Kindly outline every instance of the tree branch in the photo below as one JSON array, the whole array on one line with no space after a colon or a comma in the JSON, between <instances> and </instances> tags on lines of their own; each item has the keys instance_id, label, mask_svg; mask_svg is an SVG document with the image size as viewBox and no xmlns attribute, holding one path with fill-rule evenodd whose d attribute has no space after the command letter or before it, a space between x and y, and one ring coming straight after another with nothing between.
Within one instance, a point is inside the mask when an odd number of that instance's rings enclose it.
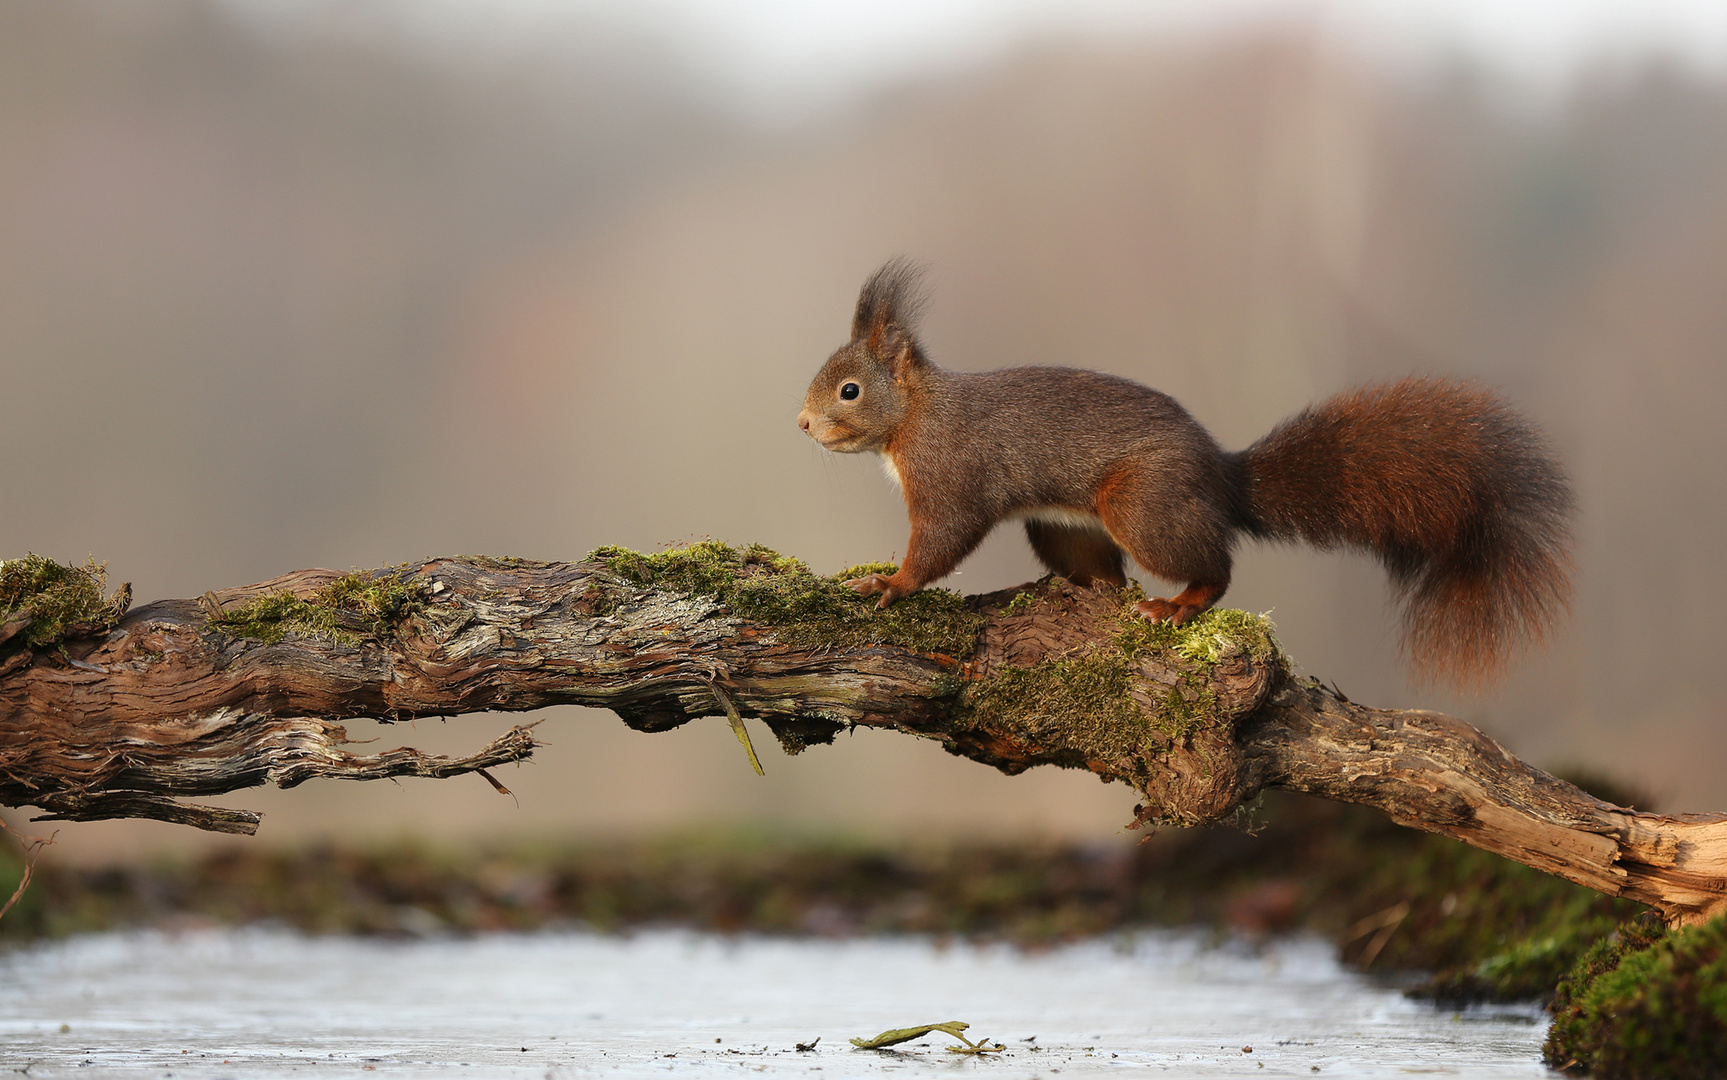
<instances>
[{"instance_id":1,"label":"tree branch","mask_svg":"<svg viewBox=\"0 0 1727 1080\"><path fill-rule=\"evenodd\" d=\"M311 569L257 585L134 609L104 636L0 654L0 805L37 805L54 818L150 817L230 832L254 832L257 815L180 801L271 782L286 788L316 777L452 776L531 756L533 733L520 726L468 758L441 758L405 748L367 757L344 751L343 718L401 719L574 704L611 709L634 729L657 732L734 709L764 722L793 754L854 725L900 729L1012 774L1042 763L1082 768L1139 792L1138 821L1189 825L1225 819L1265 787L1284 788L1375 807L1404 825L1442 833L1601 891L1650 903L1674 923L1695 922L1727 908L1727 816L1656 815L1610 805L1517 760L1478 729L1433 712L1372 710L1292 674L1263 619L1215 611L1178 630L1122 615L1134 597L1079 589L1057 580L972 598L926 591L881 612L837 583L768 551L707 544L651 557L609 548L579 564L450 558L358 576Z\"/></svg>"}]
</instances>

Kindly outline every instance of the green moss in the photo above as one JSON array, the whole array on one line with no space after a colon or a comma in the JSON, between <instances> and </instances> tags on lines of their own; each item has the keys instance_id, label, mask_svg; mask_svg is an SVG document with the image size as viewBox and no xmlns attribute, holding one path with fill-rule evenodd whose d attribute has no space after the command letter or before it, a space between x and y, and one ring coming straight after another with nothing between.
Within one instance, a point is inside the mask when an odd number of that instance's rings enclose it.
<instances>
[{"instance_id":1,"label":"green moss","mask_svg":"<svg viewBox=\"0 0 1727 1080\"><path fill-rule=\"evenodd\" d=\"M1200 728L1221 721L1216 712L1216 697L1210 685L1211 671L1222 661L1243 657L1254 663L1286 663L1269 617L1235 609L1212 608L1181 626L1148 620L1134 613L1135 599L1124 605L1120 628L1113 644L1129 662L1149 652L1164 651L1185 660L1192 666L1180 685L1162 693L1156 725L1171 739L1185 744Z\"/></svg>"},{"instance_id":2,"label":"green moss","mask_svg":"<svg viewBox=\"0 0 1727 1080\"><path fill-rule=\"evenodd\" d=\"M1544 935L1523 941L1507 951L1488 958L1475 966L1474 973L1494 1000L1536 999L1547 996L1579 954L1589 946L1593 927L1577 927L1561 935Z\"/></svg>"},{"instance_id":3,"label":"green moss","mask_svg":"<svg viewBox=\"0 0 1727 1080\"><path fill-rule=\"evenodd\" d=\"M835 575L836 580L845 581L877 574L890 576L898 571L898 567L895 563L878 561L859 564L848 568Z\"/></svg>"},{"instance_id":4,"label":"green moss","mask_svg":"<svg viewBox=\"0 0 1727 1080\"><path fill-rule=\"evenodd\" d=\"M1476 963L1441 973L1417 989L1416 996L1452 1003L1529 1001L1550 999L1564 974L1600 937L1603 920L1582 912L1580 918L1563 920L1554 933L1544 933L1522 939Z\"/></svg>"},{"instance_id":5,"label":"green moss","mask_svg":"<svg viewBox=\"0 0 1727 1080\"><path fill-rule=\"evenodd\" d=\"M944 674L936 677L931 683L929 690L926 696L931 699L939 700L954 697L961 693L965 687L964 681L957 676Z\"/></svg>"},{"instance_id":6,"label":"green moss","mask_svg":"<svg viewBox=\"0 0 1727 1080\"><path fill-rule=\"evenodd\" d=\"M1596 978L1616 969L1627 955L1646 949L1666 936L1666 927L1657 914L1650 911L1620 925L1587 948L1556 984L1553 1012L1557 1015L1565 1013L1581 1001Z\"/></svg>"},{"instance_id":7,"label":"green moss","mask_svg":"<svg viewBox=\"0 0 1727 1080\"><path fill-rule=\"evenodd\" d=\"M105 599L106 566L89 559L83 567L63 564L42 556L29 554L20 559L0 560L0 624L27 608L33 619L20 636L25 646L40 648L73 636L89 636L104 633L117 624L121 612Z\"/></svg>"},{"instance_id":8,"label":"green moss","mask_svg":"<svg viewBox=\"0 0 1727 1080\"><path fill-rule=\"evenodd\" d=\"M1221 661L1241 655L1262 663L1282 657L1269 618L1235 610L1213 608L1182 626L1149 622L1132 609L1143 594L1131 588L1118 616L1118 628L1110 643L1027 667L1004 666L968 691L967 703L978 720L1058 742L1096 758L1111 759L1158 752L1172 744L1186 744L1201 728L1228 721L1217 714L1217 699L1210 687L1211 670ZM1151 652L1171 655L1188 669L1180 684L1169 688L1141 679L1134 671L1135 662ZM1135 691L1156 705L1149 716L1131 694ZM1030 608L1037 600L1023 593L1009 604Z\"/></svg>"},{"instance_id":9,"label":"green moss","mask_svg":"<svg viewBox=\"0 0 1727 1080\"><path fill-rule=\"evenodd\" d=\"M1561 983L1544 1056L1554 1067L1585 1070L1592 1076L1620 1080L1713 1078L1719 1076L1727 1055L1727 917L1718 917L1702 925L1666 933L1648 924L1631 923L1587 953Z\"/></svg>"},{"instance_id":10,"label":"green moss","mask_svg":"<svg viewBox=\"0 0 1727 1080\"><path fill-rule=\"evenodd\" d=\"M1439 835L1425 834L1410 841L1410 852L1395 864L1370 860L1358 869L1353 885L1367 914L1407 903L1407 914L1375 949L1373 932L1360 935L1345 947L1346 959L1366 961L1371 948L1373 967L1434 970L1439 975L1416 991L1417 995L1446 1001L1525 1000L1549 997L1559 974L1593 942L1642 909L1634 902L1610 898L1523 865ZM1419 893L1411 892L1411 880L1423 883Z\"/></svg>"},{"instance_id":11,"label":"green moss","mask_svg":"<svg viewBox=\"0 0 1727 1080\"><path fill-rule=\"evenodd\" d=\"M814 574L805 563L755 544L741 549L714 541L707 541L650 555L621 547L603 547L591 552L588 559L601 562L628 582L685 593L713 595L737 616L772 627L779 637L791 644L845 647L890 644L925 652L967 656L973 651L983 621L956 593L930 588L898 600L885 609L842 584L847 578L896 570L889 564L867 564L829 578Z\"/></svg>"},{"instance_id":12,"label":"green moss","mask_svg":"<svg viewBox=\"0 0 1727 1080\"><path fill-rule=\"evenodd\" d=\"M1156 726L1173 741L1185 744L1201 729L1219 721L1215 714L1216 704L1215 694L1202 684L1196 686L1197 680L1190 674L1181 686L1171 687L1159 701Z\"/></svg>"},{"instance_id":13,"label":"green moss","mask_svg":"<svg viewBox=\"0 0 1727 1080\"><path fill-rule=\"evenodd\" d=\"M232 636L255 639L272 645L291 635L321 637L343 644L356 645L366 637L383 638L421 605L420 589L385 570L375 575L356 573L337 578L306 599L286 591L265 594L211 622L212 627Z\"/></svg>"},{"instance_id":14,"label":"green moss","mask_svg":"<svg viewBox=\"0 0 1727 1080\"><path fill-rule=\"evenodd\" d=\"M1043 661L1028 668L1006 665L967 691L966 704L974 718L1026 736L1059 742L1094 758L1105 760L1127 758L1154 748L1152 722L1130 695L1135 677L1119 650L1105 646L1062 659Z\"/></svg>"},{"instance_id":15,"label":"green moss","mask_svg":"<svg viewBox=\"0 0 1727 1080\"><path fill-rule=\"evenodd\" d=\"M1212 608L1181 626L1163 622L1155 622L1130 613L1136 597L1125 607L1116 644L1130 659L1150 650L1165 650L1208 668L1226 659L1242 655L1255 662L1268 662L1283 655L1269 616L1235 609Z\"/></svg>"}]
</instances>

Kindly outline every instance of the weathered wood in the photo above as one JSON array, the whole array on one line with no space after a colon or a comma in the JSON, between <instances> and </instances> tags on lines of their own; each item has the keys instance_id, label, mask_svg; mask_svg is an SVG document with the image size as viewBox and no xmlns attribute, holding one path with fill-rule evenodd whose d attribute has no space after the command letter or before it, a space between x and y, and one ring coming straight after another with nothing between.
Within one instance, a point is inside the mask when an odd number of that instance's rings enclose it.
<instances>
[{"instance_id":1,"label":"weathered wood","mask_svg":"<svg viewBox=\"0 0 1727 1080\"><path fill-rule=\"evenodd\" d=\"M1622 808L1596 798L1521 761L1475 727L1438 713L1373 709L1345 701L1314 684L1289 681L1242 728L1241 741L1251 748L1248 768L1263 771L1243 781L1245 786L1273 786L1378 808L1400 824L1444 834L1608 894L1649 903L1675 924L1690 924L1727 910L1727 814L1661 815Z\"/></svg>"},{"instance_id":2,"label":"weathered wood","mask_svg":"<svg viewBox=\"0 0 1727 1080\"><path fill-rule=\"evenodd\" d=\"M1139 820L1191 824L1222 820L1265 787L1283 788L1375 807L1407 826L1443 833L1601 891L1650 903L1674 922L1694 922L1727 908L1727 815L1655 815L1610 805L1517 760L1481 731L1437 713L1369 709L1289 673L1284 658L1225 640L1201 659L1135 639L1120 596L1050 581L966 600L979 629L967 648L921 650L879 641L841 645L742 616L717 595L642 582L602 562L544 563L486 559L440 559L388 572L419 600L385 629L360 621L346 640L296 633L269 644L222 620L258 597L283 591L311 598L343 575L317 569L192 600L161 601L131 611L110 634L6 660L0 680L0 805L35 805L54 818L151 817L225 831L253 832L258 816L179 801L272 782L286 788L316 777L449 776L531 756L534 735L520 726L468 758L442 758L405 748L370 756L344 751L343 718L398 720L569 703L611 709L636 730L659 731L726 712L724 698L767 725L792 752L856 725L892 728L940 741L951 751L1015 774L1040 763L1087 769L1140 794ZM1108 717L1085 715L1087 679L1114 695ZM1046 704L1022 688L1039 686L1052 695ZM778 573L749 562L740 573ZM873 617L860 600L856 620Z\"/></svg>"}]
</instances>

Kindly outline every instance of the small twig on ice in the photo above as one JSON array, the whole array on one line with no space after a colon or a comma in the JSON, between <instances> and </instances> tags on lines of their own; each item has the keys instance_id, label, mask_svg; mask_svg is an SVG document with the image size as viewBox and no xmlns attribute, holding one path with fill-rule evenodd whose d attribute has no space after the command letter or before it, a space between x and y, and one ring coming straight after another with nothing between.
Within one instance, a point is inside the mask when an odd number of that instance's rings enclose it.
<instances>
[{"instance_id":1,"label":"small twig on ice","mask_svg":"<svg viewBox=\"0 0 1727 1080\"><path fill-rule=\"evenodd\" d=\"M861 1049L884 1049L900 1043L911 1041L937 1031L943 1032L961 1040L964 1046L948 1046L948 1051L967 1054L979 1054L1003 1051L1007 1048L1000 1042L992 1044L987 1041L973 1042L962 1033L971 1025L962 1021L949 1021L941 1023L898 1029L890 1029L869 1040L854 1038L850 1040L853 1045Z\"/></svg>"}]
</instances>

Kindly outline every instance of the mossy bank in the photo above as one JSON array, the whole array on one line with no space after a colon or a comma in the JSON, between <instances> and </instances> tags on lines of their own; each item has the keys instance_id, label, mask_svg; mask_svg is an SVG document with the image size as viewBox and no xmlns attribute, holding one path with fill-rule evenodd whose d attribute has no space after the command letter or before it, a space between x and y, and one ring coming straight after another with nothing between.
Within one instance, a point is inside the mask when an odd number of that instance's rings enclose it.
<instances>
[{"instance_id":1,"label":"mossy bank","mask_svg":"<svg viewBox=\"0 0 1727 1080\"><path fill-rule=\"evenodd\" d=\"M1605 933L1640 910L1442 837L1406 830L1363 808L1274 792L1237 825L1118 834L1084 845L1040 841L954 842L907 836L893 841L738 830L602 843L548 839L479 847L336 845L287 850L246 842L204 856L94 868L65 866L46 848L25 903L0 922L0 938L18 941L120 927L183 924L189 918L231 923L270 921L316 933L414 934L578 925L609 932L651 925L685 925L712 931L820 935L922 932L1035 946L1146 927L1204 925L1247 937L1306 929L1337 940L1343 960L1372 974L1473 969L1532 940L1572 937L1575 923Z\"/></svg>"},{"instance_id":2,"label":"mossy bank","mask_svg":"<svg viewBox=\"0 0 1727 1080\"><path fill-rule=\"evenodd\" d=\"M1625 924L1589 949L1559 984L1553 1007L1554 1019L1543 1053L1549 1065L1607 1080L1713 1080L1727 1073L1727 916L1719 916L1704 924L1670 932L1649 917Z\"/></svg>"}]
</instances>

